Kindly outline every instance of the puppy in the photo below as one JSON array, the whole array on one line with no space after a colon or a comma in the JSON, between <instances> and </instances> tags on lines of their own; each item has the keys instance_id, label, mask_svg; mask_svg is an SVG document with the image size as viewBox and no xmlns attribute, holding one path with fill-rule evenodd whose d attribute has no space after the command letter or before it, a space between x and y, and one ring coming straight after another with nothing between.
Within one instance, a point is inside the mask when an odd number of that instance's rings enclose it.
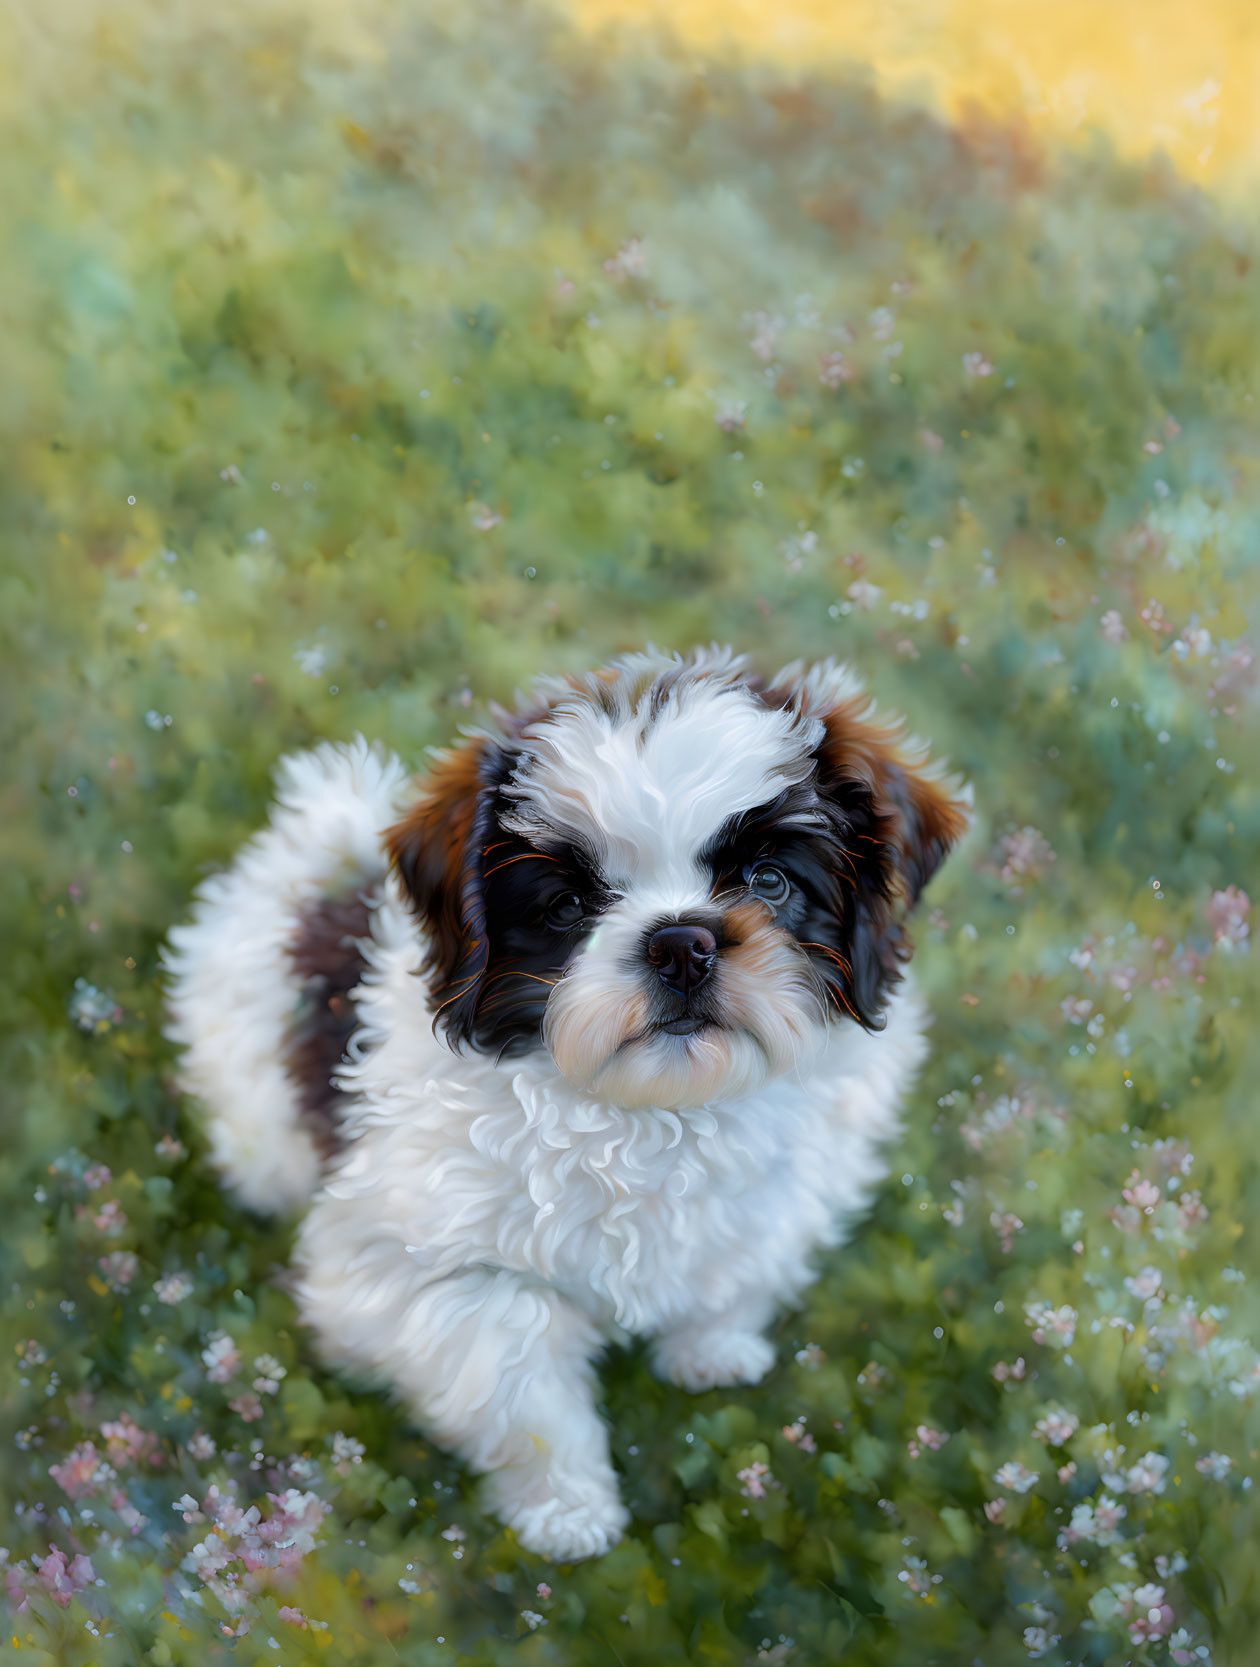
<instances>
[{"instance_id":1,"label":"puppy","mask_svg":"<svg viewBox=\"0 0 1260 1667\"><path fill-rule=\"evenodd\" d=\"M678 657L649 650L579 677L540 681L530 698L436 758L417 787L398 759L359 740L283 760L270 825L200 892L192 923L170 934L170 1036L183 1046L183 1084L203 1102L214 1159L238 1197L256 1210L307 1209L298 1244L300 1306L327 1359L392 1389L431 1436L487 1477L489 1503L525 1546L562 1561L602 1553L627 1522L595 1398L593 1363L609 1336L647 1335L657 1373L691 1391L759 1381L773 1363L764 1328L813 1279L812 1253L839 1241L883 1171L880 1153L924 1048L924 1012L906 977L905 915L967 823L969 794L876 710L852 672L830 661L762 681L726 649Z\"/></svg>"}]
</instances>

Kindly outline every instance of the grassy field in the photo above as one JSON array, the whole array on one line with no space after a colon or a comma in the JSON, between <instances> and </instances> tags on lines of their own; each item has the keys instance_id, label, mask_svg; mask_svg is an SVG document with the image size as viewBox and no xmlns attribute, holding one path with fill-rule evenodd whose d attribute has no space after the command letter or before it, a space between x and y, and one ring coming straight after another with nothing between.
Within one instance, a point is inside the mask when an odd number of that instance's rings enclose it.
<instances>
[{"instance_id":1,"label":"grassy field","mask_svg":"<svg viewBox=\"0 0 1260 1667\"><path fill-rule=\"evenodd\" d=\"M3 1503L10 1605L0 1661L48 1664L673 1664L1247 1663L1255 1659L1260 1280L1255 977L1246 917L1260 839L1256 552L1260 545L1260 299L1254 237L1165 166L1119 160L1099 138L1057 150L977 117L955 128L846 79L626 48L617 54L529 4L364 1L342 22L277 5L186 10L154 1L81 18L12 10L0 87L3 320L4 935ZM777 1332L778 1366L760 1388L693 1398L655 1383L638 1352L613 1354L603 1380L633 1531L597 1565L547 1566L477 1511L471 1481L377 1398L319 1370L281 1280L290 1230L250 1220L220 1196L162 1038L158 946L194 887L261 819L279 752L362 729L415 758L536 671L580 666L646 642L731 640L771 670L795 656L843 655L976 783L977 827L928 894L917 935L936 1044L872 1217Z\"/></svg>"}]
</instances>

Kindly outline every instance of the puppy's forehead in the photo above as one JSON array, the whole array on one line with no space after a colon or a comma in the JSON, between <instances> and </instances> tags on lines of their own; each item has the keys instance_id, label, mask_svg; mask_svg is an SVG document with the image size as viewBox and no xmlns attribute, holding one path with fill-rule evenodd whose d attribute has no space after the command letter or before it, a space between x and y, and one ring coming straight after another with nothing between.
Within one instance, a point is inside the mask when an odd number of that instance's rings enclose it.
<instances>
[{"instance_id":1,"label":"puppy's forehead","mask_svg":"<svg viewBox=\"0 0 1260 1667\"><path fill-rule=\"evenodd\" d=\"M523 758L507 791L515 804L508 824L540 844L574 840L586 848L610 883L619 884L695 873L700 852L731 815L765 804L810 773L823 725L788 708L770 705L744 683L699 679L649 691L630 705L577 697L562 701L523 732Z\"/></svg>"}]
</instances>

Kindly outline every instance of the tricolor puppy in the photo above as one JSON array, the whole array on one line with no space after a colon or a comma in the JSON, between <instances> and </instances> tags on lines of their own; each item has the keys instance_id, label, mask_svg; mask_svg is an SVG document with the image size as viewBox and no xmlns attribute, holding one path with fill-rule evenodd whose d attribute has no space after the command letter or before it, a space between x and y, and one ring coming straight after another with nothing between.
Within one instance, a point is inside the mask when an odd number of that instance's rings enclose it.
<instances>
[{"instance_id":1,"label":"tricolor puppy","mask_svg":"<svg viewBox=\"0 0 1260 1667\"><path fill-rule=\"evenodd\" d=\"M760 1380L773 1361L764 1328L813 1279L812 1252L838 1241L883 1170L880 1153L924 1048L924 1012L906 978L905 914L967 822L968 794L875 709L852 673L835 663L788 667L768 684L716 647L689 655L633 654L582 677L542 681L518 710L438 756L417 785L397 759L359 741L285 759L270 826L201 891L193 922L170 935L171 1036L184 1046L183 1082L205 1104L215 1159L240 1199L258 1210L307 1208L299 1243L301 1309L328 1359L391 1388L430 1435L488 1478L490 1504L528 1547L566 1561L611 1547L627 1519L594 1397L594 1362L609 1336L649 1335L658 1372L689 1391Z\"/></svg>"}]
</instances>

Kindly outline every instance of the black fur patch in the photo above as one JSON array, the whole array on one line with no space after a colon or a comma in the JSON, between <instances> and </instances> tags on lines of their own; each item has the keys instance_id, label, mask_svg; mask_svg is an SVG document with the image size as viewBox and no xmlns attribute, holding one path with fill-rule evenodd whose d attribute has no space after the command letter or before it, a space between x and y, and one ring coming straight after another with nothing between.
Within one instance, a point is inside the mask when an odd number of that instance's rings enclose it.
<instances>
[{"instance_id":1,"label":"black fur patch","mask_svg":"<svg viewBox=\"0 0 1260 1667\"><path fill-rule=\"evenodd\" d=\"M360 981L366 963L355 942L369 935L370 909L358 893L322 899L304 916L289 948L290 959L302 987L301 1003L286 1041L286 1066L298 1089L301 1117L323 1158L333 1156L341 1147L339 1130L341 1093L331 1081L333 1070L340 1064L357 1020L350 994Z\"/></svg>"}]
</instances>

